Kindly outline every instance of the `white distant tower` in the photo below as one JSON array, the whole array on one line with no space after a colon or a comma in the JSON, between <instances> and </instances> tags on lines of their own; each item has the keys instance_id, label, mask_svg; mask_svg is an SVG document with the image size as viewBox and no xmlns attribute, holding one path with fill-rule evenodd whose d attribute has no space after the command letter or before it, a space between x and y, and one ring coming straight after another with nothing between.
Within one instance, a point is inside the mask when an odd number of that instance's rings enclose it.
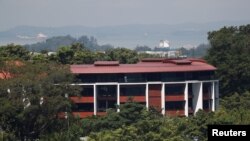
<instances>
[{"instance_id":1,"label":"white distant tower","mask_svg":"<svg viewBox=\"0 0 250 141\"><path fill-rule=\"evenodd\" d=\"M160 40L159 47L164 48L169 48L170 47L169 42L168 40Z\"/></svg>"}]
</instances>

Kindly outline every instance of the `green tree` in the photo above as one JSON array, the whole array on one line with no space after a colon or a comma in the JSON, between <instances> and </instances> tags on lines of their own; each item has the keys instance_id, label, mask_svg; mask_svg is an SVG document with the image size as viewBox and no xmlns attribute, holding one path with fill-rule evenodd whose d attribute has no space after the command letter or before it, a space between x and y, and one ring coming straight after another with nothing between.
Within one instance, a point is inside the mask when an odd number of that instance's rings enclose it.
<instances>
[{"instance_id":1,"label":"green tree","mask_svg":"<svg viewBox=\"0 0 250 141\"><path fill-rule=\"evenodd\" d=\"M29 51L25 49L25 48L20 45L8 44L10 45L5 46L1 46L0 49L0 58L1 60L16 59L28 60L30 58Z\"/></svg>"},{"instance_id":2,"label":"green tree","mask_svg":"<svg viewBox=\"0 0 250 141\"><path fill-rule=\"evenodd\" d=\"M116 48L114 49L110 49L106 51L106 54L112 59L110 60L117 61L118 61L123 64L128 64L137 63L139 59L138 60L138 56L136 52L132 50L124 48Z\"/></svg>"},{"instance_id":3,"label":"green tree","mask_svg":"<svg viewBox=\"0 0 250 141\"><path fill-rule=\"evenodd\" d=\"M64 46L60 48L59 49L57 53L59 62L61 62L63 64L70 64L72 61L74 56L74 52L71 48L67 46Z\"/></svg>"},{"instance_id":4,"label":"green tree","mask_svg":"<svg viewBox=\"0 0 250 141\"><path fill-rule=\"evenodd\" d=\"M228 94L230 95L236 92L242 93L250 89L250 55L249 57L250 51L250 25L244 25L246 26L234 27L224 27L217 31L209 32L208 35L208 39L211 45L211 47L208 51L206 58L207 61L218 68L216 75L219 79L221 83L220 88L223 97Z\"/></svg>"},{"instance_id":5,"label":"green tree","mask_svg":"<svg viewBox=\"0 0 250 141\"><path fill-rule=\"evenodd\" d=\"M224 109L225 107L225 112L226 112L230 115L228 115L233 123L236 124L249 124L250 122L250 109L249 111L250 103L250 93L248 92L244 92L246 93L240 94L236 93L221 100L221 104Z\"/></svg>"},{"instance_id":6,"label":"green tree","mask_svg":"<svg viewBox=\"0 0 250 141\"><path fill-rule=\"evenodd\" d=\"M19 140L31 139L31 140L39 138L40 136L48 134L52 132L61 131L65 129L66 121L60 119L60 113L64 113L66 109L70 109L71 105L70 101L64 97L66 91L69 95L74 94L80 92L72 87L65 87L65 85L72 80L72 77L67 66L63 66L55 64L39 63L26 63L21 66L17 68L15 67L10 69L15 69L15 71L10 71L15 74L13 74L11 79L4 80L0 80L0 101L1 105L0 110L0 125L4 131L8 134L12 134L16 136ZM56 84L62 84L60 85L54 85Z\"/></svg>"},{"instance_id":7,"label":"green tree","mask_svg":"<svg viewBox=\"0 0 250 141\"><path fill-rule=\"evenodd\" d=\"M75 43L70 46L67 46L59 48L58 53L57 51L58 60L60 63L65 64L90 64L94 63L96 55L92 52L84 47L85 46L79 43Z\"/></svg>"}]
</instances>

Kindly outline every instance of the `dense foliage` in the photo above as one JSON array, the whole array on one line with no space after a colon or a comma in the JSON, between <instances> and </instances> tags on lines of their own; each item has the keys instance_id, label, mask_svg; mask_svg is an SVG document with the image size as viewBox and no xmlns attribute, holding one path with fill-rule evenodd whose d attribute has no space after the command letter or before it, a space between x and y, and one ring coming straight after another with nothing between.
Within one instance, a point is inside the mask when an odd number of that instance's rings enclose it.
<instances>
[{"instance_id":1,"label":"dense foliage","mask_svg":"<svg viewBox=\"0 0 250 141\"><path fill-rule=\"evenodd\" d=\"M9 59L19 59L28 60L30 58L29 53L29 51L25 49L25 48L20 45L8 44L10 45L0 47L0 59L1 61Z\"/></svg>"},{"instance_id":2,"label":"dense foliage","mask_svg":"<svg viewBox=\"0 0 250 141\"><path fill-rule=\"evenodd\" d=\"M65 121L60 119L59 112L65 112L67 108L70 109L71 105L69 100L65 98L65 92L69 93L78 93L78 90L71 87L68 88L64 86L69 82L72 81L72 77L65 65L64 66L56 64L20 62L21 65L17 66L14 64L11 66L0 68L5 70L7 67L11 74L12 78L6 79L0 79L0 101L1 105L0 112L0 126L7 135L5 136L10 140L15 140L19 139L23 140L28 139L35 139L47 134L51 132L59 131L65 128ZM62 85L54 85L59 83ZM10 61L6 62L10 64Z\"/></svg>"},{"instance_id":3,"label":"dense foliage","mask_svg":"<svg viewBox=\"0 0 250 141\"><path fill-rule=\"evenodd\" d=\"M224 27L217 31L209 32L208 37L211 47L208 51L206 58L208 62L214 65L218 68L217 73L217 78L219 78L221 82L220 84L221 92L223 96L229 94L236 93L234 92L243 93L250 90L250 52L250 24L245 26L235 27Z\"/></svg>"}]
</instances>

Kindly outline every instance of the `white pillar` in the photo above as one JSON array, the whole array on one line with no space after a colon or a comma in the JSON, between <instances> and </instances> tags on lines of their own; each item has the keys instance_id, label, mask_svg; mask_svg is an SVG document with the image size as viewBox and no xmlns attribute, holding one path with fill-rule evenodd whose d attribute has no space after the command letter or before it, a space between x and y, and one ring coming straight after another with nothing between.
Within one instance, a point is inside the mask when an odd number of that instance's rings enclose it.
<instances>
[{"instance_id":1,"label":"white pillar","mask_svg":"<svg viewBox=\"0 0 250 141\"><path fill-rule=\"evenodd\" d=\"M161 104L162 114L165 115L165 85L163 82L161 92Z\"/></svg>"},{"instance_id":2,"label":"white pillar","mask_svg":"<svg viewBox=\"0 0 250 141\"><path fill-rule=\"evenodd\" d=\"M196 114L196 113L199 109L203 109L203 94L202 92L203 86L202 82L198 83L194 83L193 86L193 104L194 114Z\"/></svg>"},{"instance_id":3,"label":"white pillar","mask_svg":"<svg viewBox=\"0 0 250 141\"><path fill-rule=\"evenodd\" d=\"M117 112L120 112L120 84L117 84L117 105L118 107Z\"/></svg>"},{"instance_id":4,"label":"white pillar","mask_svg":"<svg viewBox=\"0 0 250 141\"><path fill-rule=\"evenodd\" d=\"M212 103L211 107L211 110L214 111L215 111L215 82L212 82L211 91L211 98L212 100L211 105Z\"/></svg>"},{"instance_id":5,"label":"white pillar","mask_svg":"<svg viewBox=\"0 0 250 141\"><path fill-rule=\"evenodd\" d=\"M94 89L94 115L97 115L97 95L96 84L93 85Z\"/></svg>"},{"instance_id":6,"label":"white pillar","mask_svg":"<svg viewBox=\"0 0 250 141\"><path fill-rule=\"evenodd\" d=\"M189 117L188 116L188 83L185 83L184 97L185 103L185 116Z\"/></svg>"},{"instance_id":7,"label":"white pillar","mask_svg":"<svg viewBox=\"0 0 250 141\"><path fill-rule=\"evenodd\" d=\"M146 90L145 91L146 95L145 93L146 99L146 107L148 111L149 105L149 100L148 87L148 83L146 83Z\"/></svg>"}]
</instances>

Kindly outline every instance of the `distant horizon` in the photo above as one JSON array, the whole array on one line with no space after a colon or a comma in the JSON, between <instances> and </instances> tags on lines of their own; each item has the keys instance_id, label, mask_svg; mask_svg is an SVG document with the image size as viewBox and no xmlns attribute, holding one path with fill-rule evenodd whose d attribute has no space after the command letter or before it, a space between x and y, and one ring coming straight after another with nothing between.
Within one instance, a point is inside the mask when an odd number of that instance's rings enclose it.
<instances>
[{"instance_id":1,"label":"distant horizon","mask_svg":"<svg viewBox=\"0 0 250 141\"><path fill-rule=\"evenodd\" d=\"M25 25L43 27L54 27L77 26L96 27L124 25L147 24L147 25L154 24L165 24L170 25L190 23L206 24L206 23L226 21L250 21L249 12L250 14L250 7L249 9L250 1L248 0L206 0L202 1L198 0L190 0L186 1L178 0L173 1L171 0L159 0L155 1L149 0L102 0L104 1L97 0L73 0L69 1L53 0L36 0L38 1L30 0L0 0L0 16L1 20L0 25L0 31L4 31L18 26ZM223 23L227 25L227 22Z\"/></svg>"},{"instance_id":2,"label":"distant horizon","mask_svg":"<svg viewBox=\"0 0 250 141\"><path fill-rule=\"evenodd\" d=\"M18 27L30 27L47 28L57 28L74 27L83 27L94 28L111 27L124 26L139 25L143 25L147 26L154 25L167 25L171 26L176 25L188 25L192 24L196 25L197 24L202 25L206 25L215 23L220 24L223 26L238 26L250 24L250 20L229 20L225 21L219 21L201 22L187 22L171 24L172 23L139 23L123 24L105 25L99 25L95 26L91 25L80 25L74 24L69 25L55 26L50 26L42 25L44 26L34 25L28 25L30 24L22 25L18 25L4 29L5 30L0 30L0 32L2 32L17 28Z\"/></svg>"},{"instance_id":3,"label":"distant horizon","mask_svg":"<svg viewBox=\"0 0 250 141\"><path fill-rule=\"evenodd\" d=\"M39 34L41 34L49 37L70 35L76 38L82 36L91 36L95 37L100 45L109 44L115 47L125 47L130 49L134 48L138 45L141 46L145 45L153 48L158 45L160 40L169 40L172 47L191 46L196 46L207 43L207 32L220 29L225 26L238 26L243 25L250 24L250 21L229 21L225 24L226 21L219 21L221 22L199 23L194 23L171 24L133 24L108 26L88 27L89 26L76 25L56 27L36 26L23 25L12 28L4 31L0 31L0 45L5 45L11 43L15 43L23 45L28 44L36 43L42 40L33 39ZM20 39L21 36L24 39Z\"/></svg>"}]
</instances>

